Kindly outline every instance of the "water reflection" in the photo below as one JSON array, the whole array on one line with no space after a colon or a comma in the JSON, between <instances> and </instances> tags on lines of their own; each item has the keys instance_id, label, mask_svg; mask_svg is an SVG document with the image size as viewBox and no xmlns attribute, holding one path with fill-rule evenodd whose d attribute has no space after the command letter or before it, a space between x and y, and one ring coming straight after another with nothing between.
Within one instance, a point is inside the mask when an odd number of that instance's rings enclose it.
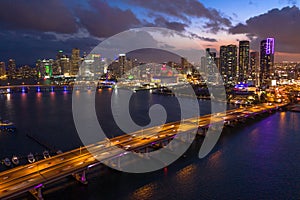
<instances>
[{"instance_id":1,"label":"water reflection","mask_svg":"<svg viewBox=\"0 0 300 200\"><path fill-rule=\"evenodd\" d=\"M136 190L131 197L131 199L141 200L152 199L153 199L154 191L157 191L159 188L157 184L158 183L151 183L149 184L148 184Z\"/></svg>"},{"instance_id":2,"label":"water reflection","mask_svg":"<svg viewBox=\"0 0 300 200\"><path fill-rule=\"evenodd\" d=\"M176 181L181 184L188 185L189 185L194 181L195 177L195 175L194 177L196 170L197 172L197 166L194 164L193 164L186 166L186 167L179 171L176 175Z\"/></svg>"},{"instance_id":3,"label":"water reflection","mask_svg":"<svg viewBox=\"0 0 300 200\"><path fill-rule=\"evenodd\" d=\"M10 101L11 99L11 94L8 93L6 96L7 97L7 101Z\"/></svg>"},{"instance_id":4,"label":"water reflection","mask_svg":"<svg viewBox=\"0 0 300 200\"><path fill-rule=\"evenodd\" d=\"M249 135L250 139L249 137L250 141L250 144L256 145L259 141L260 137L259 139L260 130L258 126L257 128L253 129L250 133Z\"/></svg>"},{"instance_id":5,"label":"water reflection","mask_svg":"<svg viewBox=\"0 0 300 200\"><path fill-rule=\"evenodd\" d=\"M54 101L55 99L56 93L54 92L50 92L50 97L51 101Z\"/></svg>"},{"instance_id":6,"label":"water reflection","mask_svg":"<svg viewBox=\"0 0 300 200\"><path fill-rule=\"evenodd\" d=\"M208 161L209 167L219 168L221 167L221 163L220 158L221 160L222 152L219 150L213 153L209 156Z\"/></svg>"},{"instance_id":7,"label":"water reflection","mask_svg":"<svg viewBox=\"0 0 300 200\"><path fill-rule=\"evenodd\" d=\"M42 97L42 93L41 92L37 92L36 94L37 100L39 103L41 101Z\"/></svg>"}]
</instances>

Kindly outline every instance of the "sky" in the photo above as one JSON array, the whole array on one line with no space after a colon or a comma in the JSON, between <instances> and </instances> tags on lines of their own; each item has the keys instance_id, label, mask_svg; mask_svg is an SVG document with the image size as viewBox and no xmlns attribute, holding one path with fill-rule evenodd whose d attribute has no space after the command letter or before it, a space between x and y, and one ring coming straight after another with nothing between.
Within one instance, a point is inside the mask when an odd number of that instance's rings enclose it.
<instances>
[{"instance_id":1,"label":"sky","mask_svg":"<svg viewBox=\"0 0 300 200\"><path fill-rule=\"evenodd\" d=\"M26 64L33 65L37 59L55 58L56 52L62 50L69 55L72 48L78 48L88 53L101 42L119 33L133 28L152 27L163 27L177 32L179 37L164 44L177 52L187 52L197 57L197 51L206 48L211 48L217 51L221 45L238 44L238 40L249 40L253 51L258 51L260 41L268 37L275 37L275 61L300 61L300 3L296 0L246 0L232 1L210 0L116 0L111 1L103 0L0 0L0 61L6 62L11 58L15 59L18 66ZM147 35L154 44L162 44L166 39L161 39L152 35ZM192 40L194 45L185 42L184 38ZM146 38L145 34L136 34L136 37Z\"/></svg>"}]
</instances>

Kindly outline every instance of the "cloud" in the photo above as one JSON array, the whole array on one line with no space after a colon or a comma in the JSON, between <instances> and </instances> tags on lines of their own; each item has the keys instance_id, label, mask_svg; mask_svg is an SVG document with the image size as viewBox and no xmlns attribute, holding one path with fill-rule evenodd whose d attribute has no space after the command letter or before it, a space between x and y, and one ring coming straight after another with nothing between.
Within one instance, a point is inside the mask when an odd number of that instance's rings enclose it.
<instances>
[{"instance_id":1,"label":"cloud","mask_svg":"<svg viewBox=\"0 0 300 200\"><path fill-rule=\"evenodd\" d=\"M214 32L217 30L222 30L222 27L231 27L231 21L227 18L222 16L217 10L213 9L207 8L200 2L196 0L167 0L163 1L157 0L146 1L142 0L126 0L124 1L132 5L141 7L149 10L154 13L161 14L178 19L178 21L182 21L187 24L191 24L191 18L203 18L208 20L207 24L207 28L211 27ZM212 24L214 25L213 28Z\"/></svg>"},{"instance_id":2,"label":"cloud","mask_svg":"<svg viewBox=\"0 0 300 200\"><path fill-rule=\"evenodd\" d=\"M141 23L133 13L129 10L122 10L116 7L110 7L107 3L100 0L89 0L88 2L91 8L76 7L75 11L79 19L81 24L93 35L99 37L108 37L128 29L131 28L136 27L141 25Z\"/></svg>"},{"instance_id":3,"label":"cloud","mask_svg":"<svg viewBox=\"0 0 300 200\"><path fill-rule=\"evenodd\" d=\"M200 40L208 42L217 42L217 39L213 38L211 38L200 36L194 33L190 33L191 37L194 38L200 39Z\"/></svg>"},{"instance_id":4,"label":"cloud","mask_svg":"<svg viewBox=\"0 0 300 200\"><path fill-rule=\"evenodd\" d=\"M13 30L18 29L29 30L46 31L50 31L64 33L72 33L76 32L77 28L75 19L69 9L65 6L61 0L42 1L30 0L0 0L0 26L3 29L8 29Z\"/></svg>"},{"instance_id":5,"label":"cloud","mask_svg":"<svg viewBox=\"0 0 300 200\"><path fill-rule=\"evenodd\" d=\"M172 22L171 20L171 22L167 20L163 17L162 16L158 16L155 20L155 26L163 27L173 30L181 32L181 31L185 31L185 29L187 26L186 24L178 22Z\"/></svg>"},{"instance_id":6,"label":"cloud","mask_svg":"<svg viewBox=\"0 0 300 200\"><path fill-rule=\"evenodd\" d=\"M298 3L297 0L288 0L288 4L295 5Z\"/></svg>"},{"instance_id":7,"label":"cloud","mask_svg":"<svg viewBox=\"0 0 300 200\"><path fill-rule=\"evenodd\" d=\"M137 50L143 48L158 48L159 46L158 42L149 32L142 30L136 30L132 29L118 34L108 38L106 40L102 41L100 45L96 46L93 50L92 53L100 53L101 55L102 56L106 58L113 59L119 54L123 53L127 53L129 51Z\"/></svg>"},{"instance_id":8,"label":"cloud","mask_svg":"<svg viewBox=\"0 0 300 200\"><path fill-rule=\"evenodd\" d=\"M299 53L300 39L300 11L298 7L294 6L292 7L285 7L280 10L276 9L271 10L264 14L257 16L251 18L247 20L245 24L239 24L229 29L229 32L233 34L245 34L249 35L253 42L259 43L254 40L261 40L268 37L274 37L276 42L275 49L282 52L295 53Z\"/></svg>"}]
</instances>

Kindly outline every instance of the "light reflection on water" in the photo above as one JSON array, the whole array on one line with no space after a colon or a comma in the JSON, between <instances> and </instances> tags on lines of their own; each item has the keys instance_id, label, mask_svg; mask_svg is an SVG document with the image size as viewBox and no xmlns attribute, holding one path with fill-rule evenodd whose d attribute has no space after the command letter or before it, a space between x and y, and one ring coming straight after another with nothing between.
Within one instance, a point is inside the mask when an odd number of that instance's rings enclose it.
<instances>
[{"instance_id":1,"label":"light reflection on water","mask_svg":"<svg viewBox=\"0 0 300 200\"><path fill-rule=\"evenodd\" d=\"M144 200L151 199L153 198L153 191L158 190L159 188L157 184L155 183L151 183L149 184L148 184L144 186L143 186L135 191L132 195L131 199L137 199L135 200L142 199Z\"/></svg>"}]
</instances>

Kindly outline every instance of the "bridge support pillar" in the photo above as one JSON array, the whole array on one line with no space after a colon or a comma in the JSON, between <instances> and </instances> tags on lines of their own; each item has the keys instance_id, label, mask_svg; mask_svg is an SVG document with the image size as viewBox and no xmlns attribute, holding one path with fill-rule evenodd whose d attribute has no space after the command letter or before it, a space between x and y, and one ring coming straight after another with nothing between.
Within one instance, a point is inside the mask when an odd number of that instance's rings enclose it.
<instances>
[{"instance_id":1,"label":"bridge support pillar","mask_svg":"<svg viewBox=\"0 0 300 200\"><path fill-rule=\"evenodd\" d=\"M197 134L203 136L205 136L208 129L209 128L201 127L202 128L199 127L197 131Z\"/></svg>"},{"instance_id":2,"label":"bridge support pillar","mask_svg":"<svg viewBox=\"0 0 300 200\"><path fill-rule=\"evenodd\" d=\"M42 195L42 187L38 187L40 188L35 188L29 191L37 200L44 200L43 196Z\"/></svg>"},{"instance_id":3,"label":"bridge support pillar","mask_svg":"<svg viewBox=\"0 0 300 200\"><path fill-rule=\"evenodd\" d=\"M149 153L148 155L149 150L147 146L145 149L145 158L148 159L149 159Z\"/></svg>"},{"instance_id":4,"label":"bridge support pillar","mask_svg":"<svg viewBox=\"0 0 300 200\"><path fill-rule=\"evenodd\" d=\"M168 144L167 145L169 150L173 151L173 144L172 142L171 144L172 140L168 140Z\"/></svg>"},{"instance_id":5,"label":"bridge support pillar","mask_svg":"<svg viewBox=\"0 0 300 200\"><path fill-rule=\"evenodd\" d=\"M121 166L121 156L120 155L117 159L119 160L117 160L118 164L118 167L120 170Z\"/></svg>"},{"instance_id":6,"label":"bridge support pillar","mask_svg":"<svg viewBox=\"0 0 300 200\"><path fill-rule=\"evenodd\" d=\"M85 170L80 173L77 173L73 174L73 177L78 181L83 184L87 184L88 182L86 179L86 171Z\"/></svg>"}]
</instances>

